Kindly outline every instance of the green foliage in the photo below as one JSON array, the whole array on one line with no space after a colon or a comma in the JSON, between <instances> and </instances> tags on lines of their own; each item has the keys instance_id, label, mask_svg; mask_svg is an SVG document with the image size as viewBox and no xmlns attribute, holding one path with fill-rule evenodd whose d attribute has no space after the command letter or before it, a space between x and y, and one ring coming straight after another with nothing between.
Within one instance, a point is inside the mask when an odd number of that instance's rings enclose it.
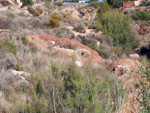
<instances>
[{"instance_id":1,"label":"green foliage","mask_svg":"<svg viewBox=\"0 0 150 113\"><path fill-rule=\"evenodd\" d=\"M62 19L61 15L60 15L57 13L53 13L51 17L57 20L61 21Z\"/></svg>"},{"instance_id":2,"label":"green foliage","mask_svg":"<svg viewBox=\"0 0 150 113\"><path fill-rule=\"evenodd\" d=\"M39 16L40 15L40 11L36 10L34 10L34 16Z\"/></svg>"},{"instance_id":3,"label":"green foliage","mask_svg":"<svg viewBox=\"0 0 150 113\"><path fill-rule=\"evenodd\" d=\"M146 1L142 1L142 5L141 3L140 6L150 6L150 1L144 0Z\"/></svg>"},{"instance_id":4,"label":"green foliage","mask_svg":"<svg viewBox=\"0 0 150 113\"><path fill-rule=\"evenodd\" d=\"M107 12L101 15L103 16L98 20L96 28L98 29L96 30L100 30L102 31L106 34L112 37L113 39L114 46L122 46L124 50L127 50L125 51L129 52L131 48L132 49L136 48L138 45L138 40L134 38L135 37L131 35L130 30L131 30L130 27L130 20L129 16L125 16L122 12L117 13L113 11L109 11Z\"/></svg>"},{"instance_id":5,"label":"green foliage","mask_svg":"<svg viewBox=\"0 0 150 113\"><path fill-rule=\"evenodd\" d=\"M62 17L57 13L53 13L50 19L49 20L48 25L53 28L55 27L59 27L60 26L60 22L62 19Z\"/></svg>"},{"instance_id":6,"label":"green foliage","mask_svg":"<svg viewBox=\"0 0 150 113\"><path fill-rule=\"evenodd\" d=\"M41 95L44 94L43 83L42 85L41 81L39 81L36 86L36 94L39 94L39 96L43 96Z\"/></svg>"},{"instance_id":7,"label":"green foliage","mask_svg":"<svg viewBox=\"0 0 150 113\"><path fill-rule=\"evenodd\" d=\"M17 49L14 43L11 41L7 39L3 40L1 40L0 43L0 51L3 52L16 54L17 53Z\"/></svg>"},{"instance_id":8,"label":"green foliage","mask_svg":"<svg viewBox=\"0 0 150 113\"><path fill-rule=\"evenodd\" d=\"M21 36L21 40L24 45L28 45L29 43L29 41L27 37L25 36Z\"/></svg>"},{"instance_id":9,"label":"green foliage","mask_svg":"<svg viewBox=\"0 0 150 113\"><path fill-rule=\"evenodd\" d=\"M138 74L140 74L143 76L141 77L140 78L140 83L136 84L135 83L135 87L139 89L140 93L139 91L139 95L142 95L137 99L140 101L141 107L140 106L141 113L150 113L150 68L148 67L144 68L144 66L143 66L138 70Z\"/></svg>"},{"instance_id":10,"label":"green foliage","mask_svg":"<svg viewBox=\"0 0 150 113\"><path fill-rule=\"evenodd\" d=\"M32 0L20 0L23 2L23 6L30 6L34 4Z\"/></svg>"},{"instance_id":11,"label":"green foliage","mask_svg":"<svg viewBox=\"0 0 150 113\"><path fill-rule=\"evenodd\" d=\"M54 2L54 5L61 6L63 6L63 3L61 2Z\"/></svg>"},{"instance_id":12,"label":"green foliage","mask_svg":"<svg viewBox=\"0 0 150 113\"><path fill-rule=\"evenodd\" d=\"M63 96L64 100L63 105L64 103L65 107L73 109L72 110L72 111L80 113L88 112L92 113L93 112L99 113L98 112L102 113L107 112L113 112L115 108L113 108L113 106L110 101L113 97L113 91L115 90L112 84L114 84L113 78L108 78L102 75L95 77L97 76L92 76L96 74L96 71L91 69L89 71L88 69L84 70L84 69L82 70L74 64L72 65L70 65L67 69L63 70L64 82L64 92ZM102 80L100 76L102 76L104 77ZM106 110L106 105L109 108L107 109Z\"/></svg>"},{"instance_id":13,"label":"green foliage","mask_svg":"<svg viewBox=\"0 0 150 113\"><path fill-rule=\"evenodd\" d=\"M48 9L53 9L53 6L50 2L46 1L44 3L45 7L50 8Z\"/></svg>"},{"instance_id":14,"label":"green foliage","mask_svg":"<svg viewBox=\"0 0 150 113\"><path fill-rule=\"evenodd\" d=\"M87 22L82 22L87 26L89 26L89 23Z\"/></svg>"},{"instance_id":15,"label":"green foliage","mask_svg":"<svg viewBox=\"0 0 150 113\"><path fill-rule=\"evenodd\" d=\"M49 21L48 25L53 28L55 27L59 27L60 25L59 20L52 18L50 18Z\"/></svg>"},{"instance_id":16,"label":"green foliage","mask_svg":"<svg viewBox=\"0 0 150 113\"><path fill-rule=\"evenodd\" d=\"M29 97L31 101L27 101L20 104L14 109L14 112L20 112L45 113L52 112L65 113L68 109L70 112L83 113L99 113L112 112L116 110L117 108L121 107L122 100L120 99L125 95L124 90L121 82L115 78L115 76L108 72L109 71L103 70L101 74L100 72L101 71L91 67L80 68L75 64L74 63L68 66L61 69L59 65L57 63L53 62L52 63L49 71L45 73L33 72L33 74L28 78L27 79L29 82L29 86L30 87L26 88L25 92ZM119 101L118 99L119 96Z\"/></svg>"},{"instance_id":17,"label":"green foliage","mask_svg":"<svg viewBox=\"0 0 150 113\"><path fill-rule=\"evenodd\" d=\"M98 9L97 12L97 18L101 18L102 14L110 10L111 10L111 9L108 4L106 0L100 4Z\"/></svg>"},{"instance_id":18,"label":"green foliage","mask_svg":"<svg viewBox=\"0 0 150 113\"><path fill-rule=\"evenodd\" d=\"M133 13L132 18L135 20L142 20L146 21L150 20L150 13L146 11L143 11L139 10L134 14Z\"/></svg>"},{"instance_id":19,"label":"green foliage","mask_svg":"<svg viewBox=\"0 0 150 113\"><path fill-rule=\"evenodd\" d=\"M123 3L124 2L131 1L135 1L133 0L107 0L108 4L113 7L115 8L116 7L121 7Z\"/></svg>"}]
</instances>

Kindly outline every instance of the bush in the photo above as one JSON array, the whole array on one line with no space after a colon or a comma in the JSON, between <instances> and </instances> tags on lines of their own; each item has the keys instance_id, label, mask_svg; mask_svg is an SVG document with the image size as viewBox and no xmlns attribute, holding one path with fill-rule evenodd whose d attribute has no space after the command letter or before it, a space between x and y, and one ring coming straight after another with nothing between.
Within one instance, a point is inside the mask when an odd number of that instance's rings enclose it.
<instances>
[{"instance_id":1,"label":"bush","mask_svg":"<svg viewBox=\"0 0 150 113\"><path fill-rule=\"evenodd\" d=\"M53 13L51 17L48 22L48 25L53 28L55 27L59 27L60 26L60 22L62 19L62 17L57 13Z\"/></svg>"},{"instance_id":2,"label":"bush","mask_svg":"<svg viewBox=\"0 0 150 113\"><path fill-rule=\"evenodd\" d=\"M17 49L14 43L10 41L7 39L3 40L1 40L0 43L0 51L3 52L16 54L17 53Z\"/></svg>"},{"instance_id":3,"label":"bush","mask_svg":"<svg viewBox=\"0 0 150 113\"><path fill-rule=\"evenodd\" d=\"M98 9L97 12L97 18L101 18L102 14L110 10L110 8L106 0L100 4Z\"/></svg>"},{"instance_id":4,"label":"bush","mask_svg":"<svg viewBox=\"0 0 150 113\"><path fill-rule=\"evenodd\" d=\"M34 11L34 16L39 16L40 14L41 13L37 10Z\"/></svg>"},{"instance_id":5,"label":"bush","mask_svg":"<svg viewBox=\"0 0 150 113\"><path fill-rule=\"evenodd\" d=\"M101 30L102 31L106 34L112 37L114 46L122 46L124 50L127 50L128 52L132 49L136 48L138 45L139 44L137 39L135 39L135 37L131 35L130 31L131 29L129 23L130 25L130 20L129 16L125 16L122 12L117 13L113 11L109 11L103 14L102 15L102 16L98 21L96 26L97 30ZM135 41L137 42L135 46Z\"/></svg>"},{"instance_id":6,"label":"bush","mask_svg":"<svg viewBox=\"0 0 150 113\"><path fill-rule=\"evenodd\" d=\"M89 26L89 23L88 22L84 22L85 25L88 26Z\"/></svg>"},{"instance_id":7,"label":"bush","mask_svg":"<svg viewBox=\"0 0 150 113\"><path fill-rule=\"evenodd\" d=\"M54 19L58 19L56 20L60 21L62 20L62 17L57 13L53 13L51 17Z\"/></svg>"},{"instance_id":8,"label":"bush","mask_svg":"<svg viewBox=\"0 0 150 113\"><path fill-rule=\"evenodd\" d=\"M137 99L137 101L138 99L141 107L140 108L141 113L150 113L150 67L148 66L146 67L142 66L138 71L137 73L141 75L143 76L141 76L139 81L141 81L137 84L135 84L135 87L138 88L139 92L138 92L139 94L137 95L139 95Z\"/></svg>"},{"instance_id":9,"label":"bush","mask_svg":"<svg viewBox=\"0 0 150 113\"><path fill-rule=\"evenodd\" d=\"M143 1L141 5L140 3L140 6L150 6L150 1Z\"/></svg>"},{"instance_id":10,"label":"bush","mask_svg":"<svg viewBox=\"0 0 150 113\"><path fill-rule=\"evenodd\" d=\"M48 25L53 28L55 27L59 27L60 25L59 20L52 18L50 18L49 21Z\"/></svg>"},{"instance_id":11,"label":"bush","mask_svg":"<svg viewBox=\"0 0 150 113\"><path fill-rule=\"evenodd\" d=\"M61 2L54 2L54 5L61 6L63 6L63 3Z\"/></svg>"},{"instance_id":12,"label":"bush","mask_svg":"<svg viewBox=\"0 0 150 113\"><path fill-rule=\"evenodd\" d=\"M12 23L12 19L8 18L4 18L0 17L0 29L7 29L11 28Z\"/></svg>"},{"instance_id":13,"label":"bush","mask_svg":"<svg viewBox=\"0 0 150 113\"><path fill-rule=\"evenodd\" d=\"M24 45L28 45L29 44L29 40L24 36L21 36L21 40Z\"/></svg>"},{"instance_id":14,"label":"bush","mask_svg":"<svg viewBox=\"0 0 150 113\"><path fill-rule=\"evenodd\" d=\"M133 13L132 18L135 20L142 20L146 21L150 20L150 13L146 11L143 11L139 10L134 14Z\"/></svg>"},{"instance_id":15,"label":"bush","mask_svg":"<svg viewBox=\"0 0 150 113\"><path fill-rule=\"evenodd\" d=\"M22 4L22 8L24 6L30 6L34 4L32 0L22 0L23 6Z\"/></svg>"},{"instance_id":16,"label":"bush","mask_svg":"<svg viewBox=\"0 0 150 113\"><path fill-rule=\"evenodd\" d=\"M50 9L53 9L55 7L49 2L48 1L44 2L45 4L44 3L45 7L46 7Z\"/></svg>"}]
</instances>

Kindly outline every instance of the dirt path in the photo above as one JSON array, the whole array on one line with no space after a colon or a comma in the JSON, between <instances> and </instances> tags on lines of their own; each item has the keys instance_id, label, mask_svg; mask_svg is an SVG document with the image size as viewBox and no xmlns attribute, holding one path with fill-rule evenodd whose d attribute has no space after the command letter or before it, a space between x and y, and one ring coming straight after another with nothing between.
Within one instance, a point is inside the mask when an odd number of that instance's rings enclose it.
<instances>
[{"instance_id":1,"label":"dirt path","mask_svg":"<svg viewBox=\"0 0 150 113\"><path fill-rule=\"evenodd\" d=\"M92 34L90 33L95 34L99 36L103 33L101 31L97 32L93 29L88 29L86 26L86 32L84 33L82 33L74 31L72 26L66 26L69 30L70 28L70 30L75 36L75 37L79 35L84 36L88 34Z\"/></svg>"}]
</instances>

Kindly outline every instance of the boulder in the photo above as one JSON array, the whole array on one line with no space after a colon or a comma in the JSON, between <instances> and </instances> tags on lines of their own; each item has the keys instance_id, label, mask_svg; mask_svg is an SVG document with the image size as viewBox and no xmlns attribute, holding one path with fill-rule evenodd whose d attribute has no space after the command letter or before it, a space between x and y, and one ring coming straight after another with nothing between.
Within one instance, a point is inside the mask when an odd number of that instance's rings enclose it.
<instances>
[{"instance_id":1,"label":"boulder","mask_svg":"<svg viewBox=\"0 0 150 113\"><path fill-rule=\"evenodd\" d=\"M124 75L122 74L128 73L132 71L137 71L140 67L141 66L143 65L138 61L137 60L125 59L119 59L121 60L117 60L112 63L109 67L109 70L113 71L119 76Z\"/></svg>"},{"instance_id":2,"label":"boulder","mask_svg":"<svg viewBox=\"0 0 150 113\"><path fill-rule=\"evenodd\" d=\"M15 75L28 77L32 74L22 71L10 70L11 73Z\"/></svg>"},{"instance_id":3,"label":"boulder","mask_svg":"<svg viewBox=\"0 0 150 113\"><path fill-rule=\"evenodd\" d=\"M58 56L60 56L68 59L68 61L73 61L71 60L75 57L77 61L81 62L83 64L87 63L91 64L104 65L104 60L100 57L98 53L90 48L75 40L64 38L57 38L53 36L46 34L42 34L44 35L39 35L27 36L29 39L30 43L34 43L39 49L43 49L47 48L47 51L51 53L51 54L55 54L56 58Z\"/></svg>"},{"instance_id":4,"label":"boulder","mask_svg":"<svg viewBox=\"0 0 150 113\"><path fill-rule=\"evenodd\" d=\"M141 57L137 54L130 54L129 57L134 60L139 60L140 58Z\"/></svg>"}]
</instances>

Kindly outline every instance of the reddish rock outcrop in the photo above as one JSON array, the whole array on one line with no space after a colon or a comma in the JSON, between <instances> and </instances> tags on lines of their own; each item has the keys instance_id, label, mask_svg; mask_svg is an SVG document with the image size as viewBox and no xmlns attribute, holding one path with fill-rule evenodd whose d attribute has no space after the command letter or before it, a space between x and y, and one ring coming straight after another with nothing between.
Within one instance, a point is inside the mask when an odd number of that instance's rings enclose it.
<instances>
[{"instance_id":1,"label":"reddish rock outcrop","mask_svg":"<svg viewBox=\"0 0 150 113\"><path fill-rule=\"evenodd\" d=\"M68 58L68 57L71 58L75 55L73 54L77 54L78 55L74 57L77 57L77 60L81 61L83 63L87 63L100 65L104 65L104 61L99 55L96 51L93 50L79 42L75 40L64 38L57 38L53 36L46 34L42 34L44 35L38 35L28 36L30 42L34 43L38 47L43 48L47 48L50 52L51 50L53 54L54 53L59 56L62 56Z\"/></svg>"},{"instance_id":2,"label":"reddish rock outcrop","mask_svg":"<svg viewBox=\"0 0 150 113\"><path fill-rule=\"evenodd\" d=\"M136 60L126 59L119 59L121 60L117 60L112 63L109 68L110 70L115 72L118 76L120 76L127 72L131 72L133 70L137 70L141 65L141 63L140 62Z\"/></svg>"}]
</instances>

